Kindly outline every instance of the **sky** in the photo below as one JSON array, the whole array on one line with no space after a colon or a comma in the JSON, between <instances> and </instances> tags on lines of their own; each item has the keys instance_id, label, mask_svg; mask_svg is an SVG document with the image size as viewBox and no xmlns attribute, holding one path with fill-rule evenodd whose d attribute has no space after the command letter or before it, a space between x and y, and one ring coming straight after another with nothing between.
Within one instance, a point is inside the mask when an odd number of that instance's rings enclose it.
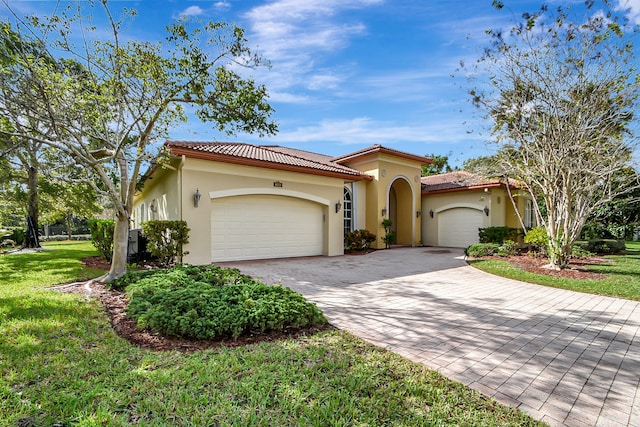
<instances>
[{"instance_id":1,"label":"sky","mask_svg":"<svg viewBox=\"0 0 640 427\"><path fill-rule=\"evenodd\" d=\"M471 87L463 72L457 71L461 62L469 64L478 59L488 44L486 29L506 28L524 11L536 11L542 2L520 0L503 0L505 8L498 12L488 0L228 0L211 1L151 0L137 1L111 0L111 11L119 11L124 7L136 9L139 14L127 29L127 36L139 39L158 40L163 38L165 25L182 16L233 23L245 29L248 44L271 63L271 68L250 71L257 82L266 85L279 129L278 135L263 138L247 134L229 136L216 132L210 125L193 118L186 124L172 128L168 139L195 141L227 141L286 146L329 155L343 155L375 144L419 155L448 155L451 166L460 166L464 160L490 154L488 124L469 102L468 91ZM56 1L4 0L5 4L0 3L0 18L7 19L6 3L19 14L51 14ZM622 3L632 20L640 24L640 0L613 0L617 4ZM583 1L546 1L550 6L563 5L579 11Z\"/></svg>"}]
</instances>

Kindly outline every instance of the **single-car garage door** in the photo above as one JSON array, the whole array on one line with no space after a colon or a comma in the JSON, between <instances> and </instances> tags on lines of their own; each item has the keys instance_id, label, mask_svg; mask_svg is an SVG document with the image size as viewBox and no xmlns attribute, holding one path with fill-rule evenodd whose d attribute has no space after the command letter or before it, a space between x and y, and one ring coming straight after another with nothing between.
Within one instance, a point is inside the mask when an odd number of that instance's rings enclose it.
<instances>
[{"instance_id":1,"label":"single-car garage door","mask_svg":"<svg viewBox=\"0 0 640 427\"><path fill-rule=\"evenodd\" d=\"M211 223L212 235L212 262L240 260L322 255L324 243L323 205L309 201L290 197L266 195L249 195L212 199Z\"/></svg>"},{"instance_id":2,"label":"single-car garage door","mask_svg":"<svg viewBox=\"0 0 640 427\"><path fill-rule=\"evenodd\" d=\"M483 228L484 213L478 210L469 208L455 208L438 213L438 246L465 248L474 243L479 242L478 233L478 228Z\"/></svg>"}]
</instances>

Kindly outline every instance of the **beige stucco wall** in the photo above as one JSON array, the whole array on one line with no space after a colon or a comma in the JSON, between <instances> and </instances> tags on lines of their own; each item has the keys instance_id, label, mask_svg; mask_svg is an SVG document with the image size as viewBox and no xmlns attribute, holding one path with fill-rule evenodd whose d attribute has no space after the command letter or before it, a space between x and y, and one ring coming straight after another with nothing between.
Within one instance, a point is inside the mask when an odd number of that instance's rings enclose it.
<instances>
[{"instance_id":1,"label":"beige stucco wall","mask_svg":"<svg viewBox=\"0 0 640 427\"><path fill-rule=\"evenodd\" d=\"M400 190L405 186L411 190L410 200L398 200L397 223L392 227L398 231L398 243L415 246L421 244L421 222L415 215L421 205L420 182L420 162L414 161L382 153L376 153L369 156L358 158L346 163L350 167L364 172L373 177L372 181L366 181L365 223L358 222L358 227L367 229L376 235L377 239L372 246L376 248L384 248L383 238L385 231L381 224L383 219L389 216L391 212L390 200L391 186L398 180L403 182L396 184ZM385 215L381 212L386 209Z\"/></svg>"},{"instance_id":2,"label":"beige stucco wall","mask_svg":"<svg viewBox=\"0 0 640 427\"><path fill-rule=\"evenodd\" d=\"M434 246L438 245L438 212L457 207L465 207L482 210L486 207L490 210L489 216L485 218L484 227L497 226L506 226L516 228L522 228L518 217L505 189L501 188L494 188L485 190L462 191L422 196L422 237L425 245ZM514 197L519 210L524 216L525 202L525 197ZM432 219L429 213L432 209L435 214Z\"/></svg>"},{"instance_id":3,"label":"beige stucco wall","mask_svg":"<svg viewBox=\"0 0 640 427\"><path fill-rule=\"evenodd\" d=\"M181 218L180 187L179 176L177 170L179 166L180 159L176 159L164 168L158 166L151 179L146 180L141 191L134 196L134 208L132 213L131 224L131 228L140 228L142 222L149 220L177 220ZM151 209L152 201L155 208L155 213Z\"/></svg>"},{"instance_id":4,"label":"beige stucco wall","mask_svg":"<svg viewBox=\"0 0 640 427\"><path fill-rule=\"evenodd\" d=\"M490 210L490 215L484 217L484 227L498 224L492 224L493 221L499 222L504 217L504 213L500 214L499 209L493 209L497 204L497 199L498 195L480 190L473 191L462 191L422 196L422 209L423 215L421 216L422 228L422 239L424 244L428 246L438 246L438 218L440 213L449 209L464 207L482 211L486 205ZM434 212L433 219L430 215L430 210ZM504 206L502 197L500 206Z\"/></svg>"},{"instance_id":5,"label":"beige stucco wall","mask_svg":"<svg viewBox=\"0 0 640 427\"><path fill-rule=\"evenodd\" d=\"M331 256L343 254L343 211L335 212L335 203L343 200L344 183L343 179L284 171L196 159L186 158L177 171L165 171L157 178L151 179L152 185L145 185L142 193L136 198L135 207L144 202L147 206L153 198L164 200L163 213L154 219L181 219L186 221L191 229L189 243L184 249L188 252L183 261L192 264L207 264L211 262L211 202L217 198L256 194L265 194L299 198L320 204L323 208L325 224L324 229L324 255ZM193 196L197 188L202 196L198 208L194 207ZM260 213L256 211L256 221L260 222ZM282 183L282 187L275 187L274 182Z\"/></svg>"}]
</instances>

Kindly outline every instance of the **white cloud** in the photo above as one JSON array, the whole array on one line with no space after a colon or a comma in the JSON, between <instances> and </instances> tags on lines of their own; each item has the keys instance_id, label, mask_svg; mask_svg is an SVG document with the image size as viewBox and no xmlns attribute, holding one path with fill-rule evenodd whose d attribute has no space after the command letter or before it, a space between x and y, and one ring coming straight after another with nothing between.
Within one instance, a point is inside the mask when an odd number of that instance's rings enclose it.
<instances>
[{"instance_id":1,"label":"white cloud","mask_svg":"<svg viewBox=\"0 0 640 427\"><path fill-rule=\"evenodd\" d=\"M181 16L199 16L204 14L205 12L201 7L197 6L190 6L178 14Z\"/></svg>"},{"instance_id":2,"label":"white cloud","mask_svg":"<svg viewBox=\"0 0 640 427\"><path fill-rule=\"evenodd\" d=\"M227 10L231 8L231 4L229 2L225 1L217 1L219 2L215 2L213 6L215 9L222 10Z\"/></svg>"},{"instance_id":3,"label":"white cloud","mask_svg":"<svg viewBox=\"0 0 640 427\"><path fill-rule=\"evenodd\" d=\"M465 127L458 122L457 118L453 118L449 121L441 121L416 126L398 125L391 122L378 122L366 117L360 117L347 120L324 120L316 125L301 127L291 131L284 130L272 139L280 143L335 142L342 144L382 144L392 145L400 142L435 143L444 144L475 139L477 135L469 135L466 131Z\"/></svg>"},{"instance_id":4,"label":"white cloud","mask_svg":"<svg viewBox=\"0 0 640 427\"><path fill-rule=\"evenodd\" d=\"M333 70L326 70L320 73L314 72L314 68L323 61L322 57L343 48L349 44L352 37L366 33L367 27L360 22L354 22L353 18L341 15L347 10L358 9L381 3L383 0L355 0L348 2L341 0L279 0L252 9L243 16L248 22L251 43L257 45L260 53L272 63L273 67L265 77L268 86L277 90L286 91L290 88L297 86L313 90L323 90L332 88L343 79L340 72Z\"/></svg>"},{"instance_id":5,"label":"white cloud","mask_svg":"<svg viewBox=\"0 0 640 427\"><path fill-rule=\"evenodd\" d=\"M618 0L617 10L625 11L630 21L640 26L640 0Z\"/></svg>"}]
</instances>

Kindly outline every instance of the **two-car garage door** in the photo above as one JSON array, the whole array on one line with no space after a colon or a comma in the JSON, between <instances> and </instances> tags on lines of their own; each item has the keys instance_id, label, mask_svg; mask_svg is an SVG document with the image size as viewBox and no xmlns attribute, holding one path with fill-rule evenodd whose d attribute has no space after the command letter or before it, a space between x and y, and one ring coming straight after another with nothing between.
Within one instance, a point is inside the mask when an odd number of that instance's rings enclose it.
<instances>
[{"instance_id":1,"label":"two-car garage door","mask_svg":"<svg viewBox=\"0 0 640 427\"><path fill-rule=\"evenodd\" d=\"M465 248L474 243L479 242L478 229L484 227L484 213L476 209L466 208L454 208L443 211L438 214L438 245L446 247L456 247Z\"/></svg>"},{"instance_id":2,"label":"two-car garage door","mask_svg":"<svg viewBox=\"0 0 640 427\"><path fill-rule=\"evenodd\" d=\"M228 197L212 200L211 223L212 262L240 260L322 255L324 251L324 207L318 203L291 197L268 195L243 195L245 196Z\"/></svg>"}]
</instances>

